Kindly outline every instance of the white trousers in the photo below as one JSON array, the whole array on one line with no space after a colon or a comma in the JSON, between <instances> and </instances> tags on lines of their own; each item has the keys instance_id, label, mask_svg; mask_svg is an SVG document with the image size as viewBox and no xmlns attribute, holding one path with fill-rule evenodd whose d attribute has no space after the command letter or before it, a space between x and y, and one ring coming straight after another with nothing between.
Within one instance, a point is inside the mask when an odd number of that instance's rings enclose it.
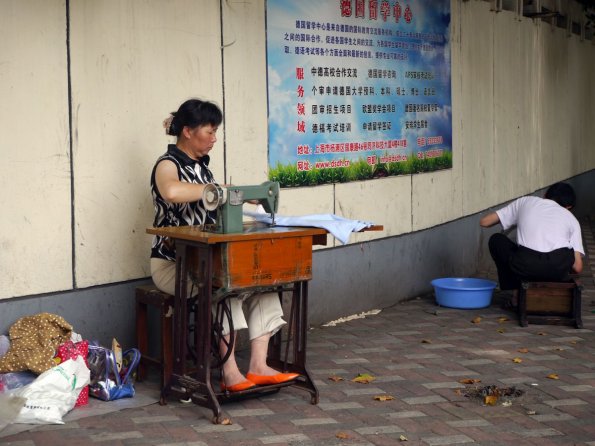
<instances>
[{"instance_id":1,"label":"white trousers","mask_svg":"<svg viewBox=\"0 0 595 446\"><path fill-rule=\"evenodd\" d=\"M228 298L233 322L234 330L238 330L247 328L250 341L267 333L273 335L286 323L283 319L283 312L277 293L271 292L267 293L248 293L246 298L239 297ZM151 275L154 283L160 290L175 296L175 262L156 258L150 258ZM188 295L192 292L196 295L198 290L192 286L192 281L188 279ZM226 317L223 321L224 335L229 334L229 324ZM246 305L246 315L244 314L243 307L244 301Z\"/></svg>"}]
</instances>

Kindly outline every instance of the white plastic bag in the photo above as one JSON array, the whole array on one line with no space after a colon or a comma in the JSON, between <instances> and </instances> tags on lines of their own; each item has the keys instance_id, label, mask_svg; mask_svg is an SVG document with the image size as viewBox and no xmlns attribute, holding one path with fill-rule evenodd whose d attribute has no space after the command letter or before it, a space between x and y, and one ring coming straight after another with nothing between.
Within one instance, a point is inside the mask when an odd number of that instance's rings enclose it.
<instances>
[{"instance_id":1,"label":"white plastic bag","mask_svg":"<svg viewBox=\"0 0 595 446\"><path fill-rule=\"evenodd\" d=\"M39 375L32 383L15 390L12 394L26 399L25 405L13 423L38 424L64 424L62 417L73 408L81 389L90 382L90 372L82 357L78 355L77 359L69 359Z\"/></svg>"}]
</instances>

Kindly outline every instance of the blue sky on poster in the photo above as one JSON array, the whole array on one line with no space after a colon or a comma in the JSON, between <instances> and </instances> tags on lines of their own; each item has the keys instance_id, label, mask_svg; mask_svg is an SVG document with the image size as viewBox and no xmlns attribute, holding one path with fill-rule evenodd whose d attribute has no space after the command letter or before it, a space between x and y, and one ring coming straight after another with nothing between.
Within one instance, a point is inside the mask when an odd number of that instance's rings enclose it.
<instances>
[{"instance_id":1,"label":"blue sky on poster","mask_svg":"<svg viewBox=\"0 0 595 446\"><path fill-rule=\"evenodd\" d=\"M307 157L316 161L350 157L354 159L367 156L368 152L351 154L339 153L305 156L297 154L297 146L307 144L312 148L321 143L341 143L407 139L407 149L399 148L396 152L409 154L428 149L451 150L452 131L451 116L450 61L450 0L413 0L400 3L403 12L408 4L411 9L413 18L409 24L401 17L398 23L390 16L385 23L379 15L375 21L369 18L367 0L365 18L355 17L355 0L353 4L351 18L341 17L340 0L267 0L267 42L269 121L269 166L274 167L277 163L292 164ZM296 28L296 21L354 25L393 30L393 36L300 29ZM372 51L373 58L342 57L295 54L295 47L337 48ZM373 87L375 94L364 96L321 96L312 92L313 88L344 85L355 87ZM327 78L312 76L312 67L345 68L357 70L357 78ZM350 46L323 43L328 35L369 39L373 46ZM351 114L329 114L315 116L311 113L312 105L351 105ZM380 48L377 44L379 40L406 43L428 43L434 48L428 51L409 49ZM312 133L312 123L330 124L351 123L351 132ZM362 107L370 104L395 105L395 111L370 115L362 112ZM320 36L322 43L316 43L286 40L286 34L303 33ZM408 93L413 86L421 91L430 86L435 94L429 96L395 95L396 87L404 88ZM417 32L441 37L438 41L394 36L395 31ZM438 108L433 112L405 112L405 104L435 104ZM442 136L441 145L418 147L415 141L424 136ZM375 51L405 53L406 60L388 60L374 58ZM391 123L389 130L363 130L363 124L371 120ZM369 68L396 72L396 78L368 78ZM404 76L406 71L431 72L434 79L409 79ZM406 129L404 123L421 119L427 121L427 128ZM306 121L306 132L297 132L297 123L300 119ZM297 103L305 104L305 116L297 116ZM304 79L298 80L295 73L298 67L304 69ZM298 84L304 88L304 97L299 99L296 92ZM379 91L389 86L394 94L382 95ZM389 0L390 6L394 5L397 0Z\"/></svg>"}]
</instances>

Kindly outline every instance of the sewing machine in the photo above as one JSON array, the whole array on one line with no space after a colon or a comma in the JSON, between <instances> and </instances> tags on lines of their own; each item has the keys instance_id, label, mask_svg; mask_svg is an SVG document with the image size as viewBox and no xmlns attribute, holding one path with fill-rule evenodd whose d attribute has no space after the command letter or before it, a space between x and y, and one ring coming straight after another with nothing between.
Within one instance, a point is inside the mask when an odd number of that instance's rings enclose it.
<instances>
[{"instance_id":1,"label":"sewing machine","mask_svg":"<svg viewBox=\"0 0 595 446\"><path fill-rule=\"evenodd\" d=\"M220 233L241 233L243 230L243 204L248 201L257 203L262 205L265 211L271 214L272 220L272 225L274 225L275 214L278 209L280 187L278 182L267 181L260 185L242 186L220 186L216 184L207 184L204 190L202 198L206 209L210 211L217 210L217 217L215 225L205 225L204 231Z\"/></svg>"}]
</instances>

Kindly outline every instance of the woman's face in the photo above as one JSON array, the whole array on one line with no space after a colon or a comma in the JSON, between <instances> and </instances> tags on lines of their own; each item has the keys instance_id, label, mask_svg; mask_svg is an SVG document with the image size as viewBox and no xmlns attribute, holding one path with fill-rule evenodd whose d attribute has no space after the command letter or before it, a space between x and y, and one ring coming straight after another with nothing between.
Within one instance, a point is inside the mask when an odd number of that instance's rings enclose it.
<instances>
[{"instance_id":1,"label":"woman's face","mask_svg":"<svg viewBox=\"0 0 595 446\"><path fill-rule=\"evenodd\" d=\"M188 129L188 147L196 158L202 157L208 154L217 140L216 134L218 127L207 124L206 125L197 127L193 129Z\"/></svg>"}]
</instances>

